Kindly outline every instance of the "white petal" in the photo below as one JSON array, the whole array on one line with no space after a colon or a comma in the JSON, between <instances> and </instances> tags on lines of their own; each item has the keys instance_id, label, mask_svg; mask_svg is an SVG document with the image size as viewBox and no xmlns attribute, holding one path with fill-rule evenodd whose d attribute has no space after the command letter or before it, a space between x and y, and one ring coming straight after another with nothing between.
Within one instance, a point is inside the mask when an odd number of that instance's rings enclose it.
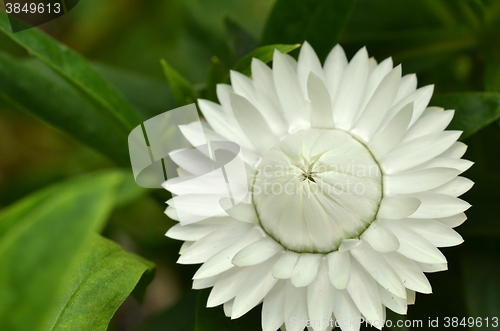
<instances>
[{"instance_id":1,"label":"white petal","mask_svg":"<svg viewBox=\"0 0 500 331\"><path fill-rule=\"evenodd\" d=\"M195 289L202 289L210 287L213 287L218 280L221 279L217 276L213 276L215 277L211 277L202 279L193 280L193 283L192 288Z\"/></svg>"},{"instance_id":2,"label":"white petal","mask_svg":"<svg viewBox=\"0 0 500 331\"><path fill-rule=\"evenodd\" d=\"M307 293L309 319L313 321L320 321L329 320L332 315L333 309L334 289L331 284L328 275L328 266L326 260L322 259L322 265L318 274L318 277L308 286ZM313 325L313 331L324 331L324 326L320 325Z\"/></svg>"},{"instance_id":3,"label":"white petal","mask_svg":"<svg viewBox=\"0 0 500 331\"><path fill-rule=\"evenodd\" d=\"M352 260L351 269L351 279L346 288L356 305L367 320L376 321L382 321L384 316L384 311L379 292L378 294L377 284L373 278L356 262Z\"/></svg>"},{"instance_id":4,"label":"white petal","mask_svg":"<svg viewBox=\"0 0 500 331\"><path fill-rule=\"evenodd\" d=\"M415 103L414 104L414 110L412 119L409 125L411 127L415 121L419 118L425 110L431 98L433 93L434 88L433 84L420 88L411 94L394 104L391 108L387 113L386 117L382 123L385 123L396 113L406 105L411 102Z\"/></svg>"},{"instance_id":5,"label":"white petal","mask_svg":"<svg viewBox=\"0 0 500 331\"><path fill-rule=\"evenodd\" d=\"M459 170L448 168L432 168L427 169L384 176L384 192L388 195L392 196L427 191L436 188L449 182L456 177L457 177L460 172Z\"/></svg>"},{"instance_id":6,"label":"white petal","mask_svg":"<svg viewBox=\"0 0 500 331\"><path fill-rule=\"evenodd\" d=\"M398 275L404 284L406 288L423 293L432 293L431 285L427 278L420 268L415 262L408 258L396 252L392 252L390 253L384 254L384 257L387 261L392 267Z\"/></svg>"},{"instance_id":7,"label":"white petal","mask_svg":"<svg viewBox=\"0 0 500 331\"><path fill-rule=\"evenodd\" d=\"M407 300L408 299L399 297L379 286L378 288L381 298L382 304L386 306L388 308L397 313L402 315L406 315L407 311Z\"/></svg>"},{"instance_id":8,"label":"white petal","mask_svg":"<svg viewBox=\"0 0 500 331\"><path fill-rule=\"evenodd\" d=\"M360 243L359 239L344 239L341 244L338 250L339 252L343 252L348 251L353 248Z\"/></svg>"},{"instance_id":9,"label":"white petal","mask_svg":"<svg viewBox=\"0 0 500 331\"><path fill-rule=\"evenodd\" d=\"M334 314L337 321L342 331L359 331L361 324L359 321L361 317L361 313L349 294L346 290L336 290L334 293Z\"/></svg>"},{"instance_id":10,"label":"white petal","mask_svg":"<svg viewBox=\"0 0 500 331\"><path fill-rule=\"evenodd\" d=\"M438 156L441 158L454 158L458 159L462 157L465 153L467 149L467 145L466 145L462 142L457 141L449 148L441 154Z\"/></svg>"},{"instance_id":11,"label":"white petal","mask_svg":"<svg viewBox=\"0 0 500 331\"><path fill-rule=\"evenodd\" d=\"M383 255L373 249L369 244L363 242L350 251L352 255L371 276L383 287L400 298L406 298L406 294L405 287L396 273L389 264L382 256Z\"/></svg>"},{"instance_id":12,"label":"white petal","mask_svg":"<svg viewBox=\"0 0 500 331\"><path fill-rule=\"evenodd\" d=\"M365 91L368 74L368 54L365 47L357 52L348 65L345 70L334 101L333 108L334 122L336 126L344 130L349 130L352 126L359 112L362 99Z\"/></svg>"},{"instance_id":13,"label":"white petal","mask_svg":"<svg viewBox=\"0 0 500 331\"><path fill-rule=\"evenodd\" d=\"M272 268L272 272L273 276L279 279L287 279L291 277L296 264L299 258L300 254L290 251L285 251L277 262Z\"/></svg>"},{"instance_id":14,"label":"white petal","mask_svg":"<svg viewBox=\"0 0 500 331\"><path fill-rule=\"evenodd\" d=\"M229 140L237 143L245 147L251 147L250 143L241 130L234 116L229 115L225 113L221 106L208 100L198 99L198 104L202 113L209 124L213 130L224 137Z\"/></svg>"},{"instance_id":15,"label":"white petal","mask_svg":"<svg viewBox=\"0 0 500 331\"><path fill-rule=\"evenodd\" d=\"M294 132L310 125L306 101L298 82L296 74L286 57L278 51L275 51L273 61L273 73L274 81L279 99L286 119L289 125L289 131Z\"/></svg>"},{"instance_id":16,"label":"white petal","mask_svg":"<svg viewBox=\"0 0 500 331\"><path fill-rule=\"evenodd\" d=\"M359 136L367 143L377 131L380 126L385 115L389 109L397 93L401 78L401 66L397 66L384 78L376 90L354 126L352 130L353 133Z\"/></svg>"},{"instance_id":17,"label":"white petal","mask_svg":"<svg viewBox=\"0 0 500 331\"><path fill-rule=\"evenodd\" d=\"M397 220L398 221L384 221L383 224L391 229L391 230L397 237L400 243L400 246L397 252L415 261L426 263L445 263L447 258L432 244L415 232L401 221Z\"/></svg>"},{"instance_id":18,"label":"white petal","mask_svg":"<svg viewBox=\"0 0 500 331\"><path fill-rule=\"evenodd\" d=\"M309 100L309 106L311 114L311 126L319 128L334 128L333 120L331 98L326 87L321 79L312 72L311 73L308 78L307 83L307 93Z\"/></svg>"},{"instance_id":19,"label":"white petal","mask_svg":"<svg viewBox=\"0 0 500 331\"><path fill-rule=\"evenodd\" d=\"M230 104L229 93L234 91L231 85L225 84L217 84L216 88L216 92L219 102L224 110L228 115L232 115L232 109Z\"/></svg>"},{"instance_id":20,"label":"white petal","mask_svg":"<svg viewBox=\"0 0 500 331\"><path fill-rule=\"evenodd\" d=\"M451 146L459 137L461 133L460 131L446 131L444 132L436 133L417 138L405 143L399 144L384 157L381 162L381 167L386 173L390 174L417 166L439 155Z\"/></svg>"},{"instance_id":21,"label":"white petal","mask_svg":"<svg viewBox=\"0 0 500 331\"><path fill-rule=\"evenodd\" d=\"M265 297L263 301L262 314L262 327L263 331L276 331L284 322L285 291L286 281L278 281L270 291Z\"/></svg>"},{"instance_id":22,"label":"white petal","mask_svg":"<svg viewBox=\"0 0 500 331\"><path fill-rule=\"evenodd\" d=\"M253 204L249 204L241 202L237 204L233 207L227 208L229 206L223 206L221 201L221 206L223 207L227 214L236 219L240 221L255 224L259 224L259 220L254 207Z\"/></svg>"},{"instance_id":23,"label":"white petal","mask_svg":"<svg viewBox=\"0 0 500 331\"><path fill-rule=\"evenodd\" d=\"M294 268L291 279L292 284L297 287L301 287L309 285L316 277L324 255L316 254L311 254L301 253L299 259Z\"/></svg>"},{"instance_id":24,"label":"white petal","mask_svg":"<svg viewBox=\"0 0 500 331\"><path fill-rule=\"evenodd\" d=\"M384 197L381 202L379 210L377 216L378 219L399 219L404 218L414 213L419 207L421 203L419 199L411 197Z\"/></svg>"},{"instance_id":25,"label":"white petal","mask_svg":"<svg viewBox=\"0 0 500 331\"><path fill-rule=\"evenodd\" d=\"M205 225L191 224L183 226L176 224L167 231L166 236L173 239L185 241L195 241L199 240L207 235L220 228L220 226L210 225Z\"/></svg>"},{"instance_id":26,"label":"white petal","mask_svg":"<svg viewBox=\"0 0 500 331\"><path fill-rule=\"evenodd\" d=\"M242 222L236 222L229 225L222 230L214 232L197 241L187 249L182 254L177 262L181 264L195 264L204 262L224 248L227 247L243 237L244 234L247 233L251 226Z\"/></svg>"},{"instance_id":27,"label":"white petal","mask_svg":"<svg viewBox=\"0 0 500 331\"><path fill-rule=\"evenodd\" d=\"M422 271L426 273L430 273L444 271L448 270L448 264L446 263L423 263L416 261L416 263Z\"/></svg>"},{"instance_id":28,"label":"white petal","mask_svg":"<svg viewBox=\"0 0 500 331\"><path fill-rule=\"evenodd\" d=\"M332 50L327 57L325 61L324 67L325 79L325 84L330 94L332 102L333 103L345 69L347 67L348 63L345 53L342 47L338 43Z\"/></svg>"},{"instance_id":29,"label":"white petal","mask_svg":"<svg viewBox=\"0 0 500 331\"><path fill-rule=\"evenodd\" d=\"M367 242L376 250L380 252L389 252L397 250L399 247L399 242L397 238L390 229L381 224L379 221L374 221L362 235L361 234L361 239Z\"/></svg>"},{"instance_id":30,"label":"white petal","mask_svg":"<svg viewBox=\"0 0 500 331\"><path fill-rule=\"evenodd\" d=\"M192 174L197 175L202 175L212 171L214 168L214 162L207 156L198 149L194 148L187 149L175 150L168 153L171 160L184 169ZM180 181L175 177L166 182L170 183L173 181ZM181 181L186 179L180 179Z\"/></svg>"},{"instance_id":31,"label":"white petal","mask_svg":"<svg viewBox=\"0 0 500 331\"><path fill-rule=\"evenodd\" d=\"M325 79L322 66L319 59L317 55L313 49L307 41L302 44L298 59L297 77L302 89L303 95L307 95L307 86L308 78L311 72L313 73L323 81Z\"/></svg>"},{"instance_id":32,"label":"white petal","mask_svg":"<svg viewBox=\"0 0 500 331\"><path fill-rule=\"evenodd\" d=\"M462 224L467 220L467 215L466 217L465 213L460 213L455 215L443 218L440 218L436 220L440 222L441 222L448 226L453 228L456 227L457 227Z\"/></svg>"},{"instance_id":33,"label":"white petal","mask_svg":"<svg viewBox=\"0 0 500 331\"><path fill-rule=\"evenodd\" d=\"M219 275L210 293L209 297L207 301L207 307L214 307L233 299L239 291L250 272L252 268L233 268L226 273Z\"/></svg>"},{"instance_id":34,"label":"white petal","mask_svg":"<svg viewBox=\"0 0 500 331\"><path fill-rule=\"evenodd\" d=\"M416 292L411 290L408 290L407 288L407 301L408 305L412 305L415 304L416 296Z\"/></svg>"},{"instance_id":35,"label":"white petal","mask_svg":"<svg viewBox=\"0 0 500 331\"><path fill-rule=\"evenodd\" d=\"M438 221L430 219L406 219L404 223L410 227L410 228L437 247L446 247L455 246L460 244L464 241L462 237L455 231L450 227Z\"/></svg>"},{"instance_id":36,"label":"white petal","mask_svg":"<svg viewBox=\"0 0 500 331\"><path fill-rule=\"evenodd\" d=\"M422 116L408 131L403 138L403 141L408 141L412 139L416 138L432 133L443 131L448 125L451 121L454 115L454 110L448 110L446 111L441 111L432 113L426 116Z\"/></svg>"},{"instance_id":37,"label":"white petal","mask_svg":"<svg viewBox=\"0 0 500 331\"><path fill-rule=\"evenodd\" d=\"M235 116L243 131L257 151L264 153L276 143L278 139L271 130L262 116L255 106L246 99L245 98L234 93L230 93L231 105L232 105Z\"/></svg>"},{"instance_id":38,"label":"white petal","mask_svg":"<svg viewBox=\"0 0 500 331\"><path fill-rule=\"evenodd\" d=\"M417 211L408 217L415 218L437 218L448 217L465 211L470 208L470 204L460 199L437 193L429 192L422 193L417 193L412 195L421 200L421 204Z\"/></svg>"},{"instance_id":39,"label":"white petal","mask_svg":"<svg viewBox=\"0 0 500 331\"><path fill-rule=\"evenodd\" d=\"M399 89L396 97L394 101L394 105L395 104L399 103L402 99L410 95L414 92L416 91L417 85L417 78L415 74L408 74L404 76L403 76L401 80L400 88Z\"/></svg>"},{"instance_id":40,"label":"white petal","mask_svg":"<svg viewBox=\"0 0 500 331\"><path fill-rule=\"evenodd\" d=\"M286 288L285 299L285 314L284 312L286 331L302 331L305 325L298 322L299 321L305 321L308 319L307 298L307 287L302 287L298 288L292 285L291 282L287 282Z\"/></svg>"},{"instance_id":41,"label":"white petal","mask_svg":"<svg viewBox=\"0 0 500 331\"><path fill-rule=\"evenodd\" d=\"M469 169L474 163L474 162L468 160L456 158L439 156L426 162L418 166L411 169L412 170L417 170L433 168L440 167L457 169L461 173Z\"/></svg>"},{"instance_id":42,"label":"white petal","mask_svg":"<svg viewBox=\"0 0 500 331\"><path fill-rule=\"evenodd\" d=\"M367 84L366 90L361 107L361 109L365 109L366 106L381 83L382 81L393 68L393 62L391 57L384 59L378 66L376 60L372 57L370 60L370 71Z\"/></svg>"},{"instance_id":43,"label":"white petal","mask_svg":"<svg viewBox=\"0 0 500 331\"><path fill-rule=\"evenodd\" d=\"M244 282L234 301L231 317L233 319L240 317L245 314L254 307L261 302L261 301L268 293L271 290L278 280L271 275L271 266L276 260L272 259L257 267L253 267L250 273Z\"/></svg>"},{"instance_id":44,"label":"white petal","mask_svg":"<svg viewBox=\"0 0 500 331\"><path fill-rule=\"evenodd\" d=\"M459 176L447 183L443 185L432 190L434 192L456 197L460 196L471 189L474 184L474 182L467 178Z\"/></svg>"},{"instance_id":45,"label":"white petal","mask_svg":"<svg viewBox=\"0 0 500 331\"><path fill-rule=\"evenodd\" d=\"M246 247L236 254L232 260L233 264L240 267L247 266L255 265L267 260L275 255L285 249L273 239L269 236L265 236L265 237L254 243Z\"/></svg>"},{"instance_id":46,"label":"white petal","mask_svg":"<svg viewBox=\"0 0 500 331\"><path fill-rule=\"evenodd\" d=\"M263 235L261 230L258 228L254 228L245 236L231 245L224 249L223 249L206 261L197 271L193 277L193 279L197 279L210 277L221 273L232 268L234 266L231 262L235 255L243 249L248 246L262 238Z\"/></svg>"},{"instance_id":47,"label":"white petal","mask_svg":"<svg viewBox=\"0 0 500 331\"><path fill-rule=\"evenodd\" d=\"M345 289L350 279L350 273L351 265L350 256L349 252L341 252L337 251L326 255L327 260L329 269L329 277L332 284L335 288L340 289Z\"/></svg>"},{"instance_id":48,"label":"white petal","mask_svg":"<svg viewBox=\"0 0 500 331\"><path fill-rule=\"evenodd\" d=\"M223 309L226 316L227 317L231 317L234 301L235 300L231 300L225 303L224 302Z\"/></svg>"},{"instance_id":49,"label":"white petal","mask_svg":"<svg viewBox=\"0 0 500 331\"><path fill-rule=\"evenodd\" d=\"M413 114L413 102L404 107L390 120L386 126L377 132L367 145L377 159L381 159L393 148L398 144L405 133Z\"/></svg>"}]
</instances>

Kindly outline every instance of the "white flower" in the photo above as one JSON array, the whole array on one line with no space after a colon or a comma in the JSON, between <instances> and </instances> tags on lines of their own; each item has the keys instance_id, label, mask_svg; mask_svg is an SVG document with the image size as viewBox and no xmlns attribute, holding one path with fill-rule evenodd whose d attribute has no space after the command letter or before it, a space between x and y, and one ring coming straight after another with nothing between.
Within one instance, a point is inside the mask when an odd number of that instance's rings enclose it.
<instances>
[{"instance_id":1,"label":"white flower","mask_svg":"<svg viewBox=\"0 0 500 331\"><path fill-rule=\"evenodd\" d=\"M471 188L473 182L460 176L473 162L461 159L467 146L458 141L461 131L444 131L455 111L427 106L433 92L433 86L418 88L415 74L401 75L401 66L393 67L392 59L388 58L379 64L361 48L349 63L342 48L338 45L333 49L322 67L312 47L305 42L297 60L275 51L272 69L257 59L252 61L252 79L236 72L231 73L232 85L219 85L217 91L220 104L199 99L199 106L210 127L205 131L210 140L229 140L240 145L247 166L252 193L246 202L227 210L227 214L183 226L175 225L166 233L169 237L185 241L178 262L184 264L204 263L194 276L193 289L212 287L207 307L223 305L227 316L238 318L263 301L262 329L272 331L285 325L287 331L301 330L309 319L314 330L332 329L317 321L333 318L344 331L359 329L358 317L363 317L379 329L385 317L385 307L406 315L407 305L415 302L415 292L431 293L431 287L424 273L447 270L447 258L436 248L458 245L464 240L452 229L466 221L464 211L471 206L457 197ZM211 190L207 187L196 187L180 194L192 194L193 199L181 208L202 215ZM196 159L177 159L181 176L197 175ZM188 140L196 140L187 126L182 130ZM170 205L166 213L175 220L177 211Z\"/></svg>"}]
</instances>

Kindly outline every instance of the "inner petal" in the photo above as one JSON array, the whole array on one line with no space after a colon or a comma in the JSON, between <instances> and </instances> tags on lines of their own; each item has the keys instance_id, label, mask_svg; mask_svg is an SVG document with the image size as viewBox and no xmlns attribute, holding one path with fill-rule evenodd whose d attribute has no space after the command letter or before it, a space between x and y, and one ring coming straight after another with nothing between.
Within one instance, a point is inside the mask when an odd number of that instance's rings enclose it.
<instances>
[{"instance_id":1,"label":"inner petal","mask_svg":"<svg viewBox=\"0 0 500 331\"><path fill-rule=\"evenodd\" d=\"M382 176L379 166L365 146L347 133L337 130L306 129L287 136L265 154L260 164L253 186L253 201L263 229L286 248L298 252L325 253L337 250L343 239L358 237L375 219L382 196Z\"/></svg>"}]
</instances>

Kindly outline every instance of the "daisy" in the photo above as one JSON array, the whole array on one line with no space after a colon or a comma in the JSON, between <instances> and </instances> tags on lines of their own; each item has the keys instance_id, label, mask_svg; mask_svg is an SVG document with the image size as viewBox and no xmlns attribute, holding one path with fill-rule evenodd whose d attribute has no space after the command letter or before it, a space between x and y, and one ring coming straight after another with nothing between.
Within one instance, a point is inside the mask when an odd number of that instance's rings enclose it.
<instances>
[{"instance_id":1,"label":"daisy","mask_svg":"<svg viewBox=\"0 0 500 331\"><path fill-rule=\"evenodd\" d=\"M231 85L218 84L217 93L220 104L200 99L198 104L207 122L204 131L209 141L230 141L239 145L245 164L250 195L236 205L224 200L214 204L215 187L208 182L203 185L173 185L179 178L169 179L164 186L178 196L170 201L166 212L169 217L179 220L179 212L201 216L194 223L173 226L166 236L184 241L178 262L182 264L202 264L194 276L193 289L212 288L206 307L222 305L227 316L237 319L262 302L262 330L273 331L285 326L287 331L302 330L306 325L317 331L339 326L343 331L358 330L362 319L381 329L385 318L386 307L399 314L406 314L407 306L415 302L415 292L431 293L431 286L424 273L447 270L447 260L438 248L459 245L464 239L452 229L467 220L464 213L471 205L457 197L472 188L473 182L459 175L473 164L462 158L467 146L458 141L461 131L445 131L455 112L436 107L427 107L433 92L433 86L418 87L415 74L402 76L401 66L394 67L391 57L378 64L362 47L349 62L339 44L333 49L322 66L312 47L307 42L302 46L298 60L275 50L272 68L253 58L251 79L237 72L231 72ZM206 174L210 169L210 158L192 157L174 158L181 179ZM195 147L201 139L193 124L180 127L184 135ZM174 203L175 198L181 198L182 203Z\"/></svg>"}]
</instances>

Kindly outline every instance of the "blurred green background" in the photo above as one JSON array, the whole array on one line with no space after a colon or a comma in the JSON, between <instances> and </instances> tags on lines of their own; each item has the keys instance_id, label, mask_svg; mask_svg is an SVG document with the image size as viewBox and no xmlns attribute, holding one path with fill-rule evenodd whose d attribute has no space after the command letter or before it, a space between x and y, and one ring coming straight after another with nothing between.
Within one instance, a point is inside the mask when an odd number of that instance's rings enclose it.
<instances>
[{"instance_id":1,"label":"blurred green background","mask_svg":"<svg viewBox=\"0 0 500 331\"><path fill-rule=\"evenodd\" d=\"M209 96L211 83L222 81L226 69L234 66L240 58L260 45L273 43L292 44L308 39L323 57L338 40L350 58L363 45L379 62L391 55L395 64L403 63L403 73L416 73L420 86L435 84L435 97L430 104L456 110L457 116L451 126L465 131L464 141L470 148L464 157L477 163L465 175L477 183L463 198L474 206L467 213L470 219L457 230L466 238L462 246L442 249L449 260L449 271L429 275L434 295L417 295L416 305L409 307L408 319L423 319L425 327L428 317L500 317L500 153L500 128L497 121L500 116L500 0L370 0L348 1L294 0L277 2L262 0L98 0L82 0L73 10L59 19L42 25L41 29L86 58L97 71L136 108L144 119L179 106L159 64L163 58L191 84L195 94ZM166 192L136 189L126 160L101 153L114 138L110 134L89 143L76 132L70 132L35 109L48 106L34 99L31 107L14 107L13 94L1 92L0 97L0 208L6 207L46 186L75 176L100 170L121 168L129 197L122 203L114 205L102 228L103 235L156 264L156 276L147 291L142 306L130 296L112 319L109 330L195 330L195 317L217 319L212 325L197 325L196 330L247 330L258 324L260 307L239 322L229 323L219 308L195 312L197 292L190 290L192 275L197 267L175 265L181 243L163 236L174 223L164 215ZM48 77L47 81L63 87L58 91L47 88L46 98L57 98L58 93L66 94L68 107L82 103L81 95L71 92L68 84L31 56L4 33L0 33L0 60L6 72L17 65L30 70L26 77ZM126 139L116 143L116 150L126 151ZM322 6L337 7L344 7L341 12L321 10ZM24 94L36 85L26 87L18 80ZM0 86L14 83L4 80L9 75L4 73Z\"/></svg>"}]
</instances>

